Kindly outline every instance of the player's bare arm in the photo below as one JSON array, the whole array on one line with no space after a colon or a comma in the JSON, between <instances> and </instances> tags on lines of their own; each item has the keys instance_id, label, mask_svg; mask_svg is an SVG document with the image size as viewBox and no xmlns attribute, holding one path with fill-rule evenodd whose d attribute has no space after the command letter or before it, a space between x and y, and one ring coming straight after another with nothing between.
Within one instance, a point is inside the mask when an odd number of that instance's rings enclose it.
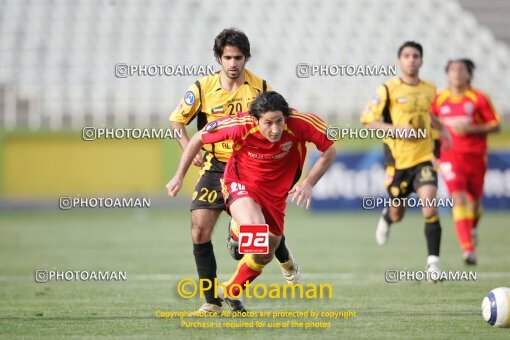
<instances>
[{"instance_id":1,"label":"player's bare arm","mask_svg":"<svg viewBox=\"0 0 510 340\"><path fill-rule=\"evenodd\" d=\"M180 146L182 150L184 150L189 142L189 138L184 124L180 122L175 121L171 121L170 126L171 124L171 128L175 131L181 131L182 138L177 138L177 141ZM202 155L200 151L199 151L193 160L192 163L194 166L201 167L204 165L202 159Z\"/></svg>"},{"instance_id":2,"label":"player's bare arm","mask_svg":"<svg viewBox=\"0 0 510 340\"><path fill-rule=\"evenodd\" d=\"M454 133L458 135L470 135L495 133L500 131L500 124L495 122L488 122L488 123L473 125L468 124L464 124L452 125L451 128Z\"/></svg>"},{"instance_id":3,"label":"player's bare arm","mask_svg":"<svg viewBox=\"0 0 510 340\"><path fill-rule=\"evenodd\" d=\"M190 140L183 152L178 167L174 176L166 186L168 191L169 196L174 197L178 192L182 186L183 179L187 172L193 160L203 145L201 138L200 133L196 133Z\"/></svg>"},{"instance_id":4,"label":"player's bare arm","mask_svg":"<svg viewBox=\"0 0 510 340\"><path fill-rule=\"evenodd\" d=\"M306 204L306 210L310 206L312 190L315 185L320 179L324 174L333 162L336 156L336 150L333 144L331 147L324 152L322 154L306 176L300 184L294 186L289 192L289 194L293 194L291 201L293 202L295 201L297 205L301 207Z\"/></svg>"},{"instance_id":5,"label":"player's bare arm","mask_svg":"<svg viewBox=\"0 0 510 340\"><path fill-rule=\"evenodd\" d=\"M445 150L449 149L452 143L452 139L450 134L446 127L441 123L438 117L431 113L430 112L431 121L431 125L439 131L441 135L441 143L442 143Z\"/></svg>"}]
</instances>

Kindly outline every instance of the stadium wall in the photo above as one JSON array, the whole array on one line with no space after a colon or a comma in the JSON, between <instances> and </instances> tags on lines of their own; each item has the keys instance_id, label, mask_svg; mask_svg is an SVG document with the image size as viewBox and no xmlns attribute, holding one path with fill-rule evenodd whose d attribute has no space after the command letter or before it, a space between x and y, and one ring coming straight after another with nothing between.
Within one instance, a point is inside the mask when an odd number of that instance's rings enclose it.
<instances>
[{"instance_id":1,"label":"stadium wall","mask_svg":"<svg viewBox=\"0 0 510 340\"><path fill-rule=\"evenodd\" d=\"M84 196L99 195L166 195L165 186L176 168L181 152L180 147L172 140L110 140L84 141L78 132L58 132L50 131L44 132L18 131L10 132L0 131L0 195L9 198L38 198L80 195ZM198 174L198 169L194 167L186 178L183 188L183 194L191 194Z\"/></svg>"},{"instance_id":2,"label":"stadium wall","mask_svg":"<svg viewBox=\"0 0 510 340\"><path fill-rule=\"evenodd\" d=\"M385 172L382 148L380 145L362 152L348 152L338 154L332 166L314 188L312 199L311 209L316 211L335 210L374 210L379 211L383 208L373 206L374 199L388 197L384 184ZM488 157L488 167L485 177L483 204L485 210L510 210L510 151L490 151ZM444 199L449 197L444 181L440 175L438 197ZM311 165L319 157L319 153L313 153ZM367 207L366 201L370 203Z\"/></svg>"}]
</instances>

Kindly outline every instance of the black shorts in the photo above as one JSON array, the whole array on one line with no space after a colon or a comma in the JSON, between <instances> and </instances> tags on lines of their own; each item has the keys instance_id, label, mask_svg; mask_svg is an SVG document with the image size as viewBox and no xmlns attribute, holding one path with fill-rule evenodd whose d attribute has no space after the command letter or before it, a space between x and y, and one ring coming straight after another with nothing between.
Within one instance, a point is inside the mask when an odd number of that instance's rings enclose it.
<instances>
[{"instance_id":1,"label":"black shorts","mask_svg":"<svg viewBox=\"0 0 510 340\"><path fill-rule=\"evenodd\" d=\"M224 175L224 171L226 164L225 162L221 162L206 152L203 159L205 165L202 169L203 172L199 178L195 187L192 198L191 206L190 210L203 209L215 209L226 210L222 189L221 180Z\"/></svg>"},{"instance_id":2,"label":"black shorts","mask_svg":"<svg viewBox=\"0 0 510 340\"><path fill-rule=\"evenodd\" d=\"M395 170L390 183L387 186L387 190L391 198L402 198L406 197L411 193L416 191L420 187L424 185L431 184L437 187L438 183L438 176L431 162L427 161L406 169Z\"/></svg>"}]
</instances>

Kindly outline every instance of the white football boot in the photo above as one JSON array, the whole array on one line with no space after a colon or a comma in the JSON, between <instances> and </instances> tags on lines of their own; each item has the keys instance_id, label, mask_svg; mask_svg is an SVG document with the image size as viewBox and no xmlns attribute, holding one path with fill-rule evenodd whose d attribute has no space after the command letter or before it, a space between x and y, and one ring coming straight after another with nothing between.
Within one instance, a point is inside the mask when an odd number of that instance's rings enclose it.
<instances>
[{"instance_id":1,"label":"white football boot","mask_svg":"<svg viewBox=\"0 0 510 340\"><path fill-rule=\"evenodd\" d=\"M432 283L435 283L441 280L441 272L442 274L440 267L440 260L438 256L430 255L429 255L427 259L427 267L428 281Z\"/></svg>"},{"instance_id":2,"label":"white football boot","mask_svg":"<svg viewBox=\"0 0 510 340\"><path fill-rule=\"evenodd\" d=\"M390 228L390 226L384 218L384 216L387 212L388 208L387 207L383 209L383 210L378 223L377 226L375 235L377 244L381 246L385 245L387 242L389 238Z\"/></svg>"},{"instance_id":3,"label":"white football boot","mask_svg":"<svg viewBox=\"0 0 510 340\"><path fill-rule=\"evenodd\" d=\"M300 282L301 280L301 273L299 265L295 259L292 253L289 251L289 260L283 263L278 262L282 272L282 275L286 281L290 284L296 284Z\"/></svg>"},{"instance_id":4,"label":"white football boot","mask_svg":"<svg viewBox=\"0 0 510 340\"><path fill-rule=\"evenodd\" d=\"M201 317L206 316L219 316L223 312L223 308L214 304L208 303L206 302L196 311L191 314L193 316L197 316Z\"/></svg>"}]
</instances>

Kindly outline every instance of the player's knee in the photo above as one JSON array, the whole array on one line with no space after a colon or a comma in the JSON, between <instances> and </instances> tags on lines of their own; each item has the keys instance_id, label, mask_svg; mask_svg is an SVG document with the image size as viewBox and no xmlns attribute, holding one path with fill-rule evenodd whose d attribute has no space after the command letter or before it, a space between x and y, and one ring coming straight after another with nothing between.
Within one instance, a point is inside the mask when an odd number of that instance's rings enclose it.
<instances>
[{"instance_id":1,"label":"player's knee","mask_svg":"<svg viewBox=\"0 0 510 340\"><path fill-rule=\"evenodd\" d=\"M403 219L404 213L403 211L390 211L390 218L392 222L397 223L395 222L399 222Z\"/></svg>"},{"instance_id":2,"label":"player's knee","mask_svg":"<svg viewBox=\"0 0 510 340\"><path fill-rule=\"evenodd\" d=\"M192 236L192 239L194 243L202 243L207 242L211 240L212 231L213 227L210 223L203 221L205 222L199 221L193 221L192 224L191 232Z\"/></svg>"},{"instance_id":3,"label":"player's knee","mask_svg":"<svg viewBox=\"0 0 510 340\"><path fill-rule=\"evenodd\" d=\"M243 217L241 218L242 222L243 223L240 222L239 224L265 224L265 220L262 214L259 214L259 213L255 211L250 213L249 212L245 213Z\"/></svg>"},{"instance_id":4,"label":"player's knee","mask_svg":"<svg viewBox=\"0 0 510 340\"><path fill-rule=\"evenodd\" d=\"M254 254L253 257L254 261L259 264L264 265L268 264L274 258L274 254L275 253L271 252L267 254Z\"/></svg>"},{"instance_id":5,"label":"player's knee","mask_svg":"<svg viewBox=\"0 0 510 340\"><path fill-rule=\"evenodd\" d=\"M434 207L430 207L428 208L423 208L422 210L422 214L425 219L429 219L434 217L438 215L438 212L436 208Z\"/></svg>"},{"instance_id":6,"label":"player's knee","mask_svg":"<svg viewBox=\"0 0 510 340\"><path fill-rule=\"evenodd\" d=\"M203 243L207 242L211 240L211 233L203 230L197 229L199 230L192 230L192 239L193 243L200 244L198 243Z\"/></svg>"},{"instance_id":7,"label":"player's knee","mask_svg":"<svg viewBox=\"0 0 510 340\"><path fill-rule=\"evenodd\" d=\"M401 214L395 214L395 215L391 217L392 222L399 222L403 219L403 215Z\"/></svg>"},{"instance_id":8,"label":"player's knee","mask_svg":"<svg viewBox=\"0 0 510 340\"><path fill-rule=\"evenodd\" d=\"M468 200L467 195L465 192L456 192L452 194L452 197L454 205L458 206L459 205L464 205L468 204Z\"/></svg>"},{"instance_id":9,"label":"player's knee","mask_svg":"<svg viewBox=\"0 0 510 340\"><path fill-rule=\"evenodd\" d=\"M483 208L480 202L481 201L475 200L471 201L468 201L468 203L469 209L475 213L475 215L481 214L483 212Z\"/></svg>"}]
</instances>

